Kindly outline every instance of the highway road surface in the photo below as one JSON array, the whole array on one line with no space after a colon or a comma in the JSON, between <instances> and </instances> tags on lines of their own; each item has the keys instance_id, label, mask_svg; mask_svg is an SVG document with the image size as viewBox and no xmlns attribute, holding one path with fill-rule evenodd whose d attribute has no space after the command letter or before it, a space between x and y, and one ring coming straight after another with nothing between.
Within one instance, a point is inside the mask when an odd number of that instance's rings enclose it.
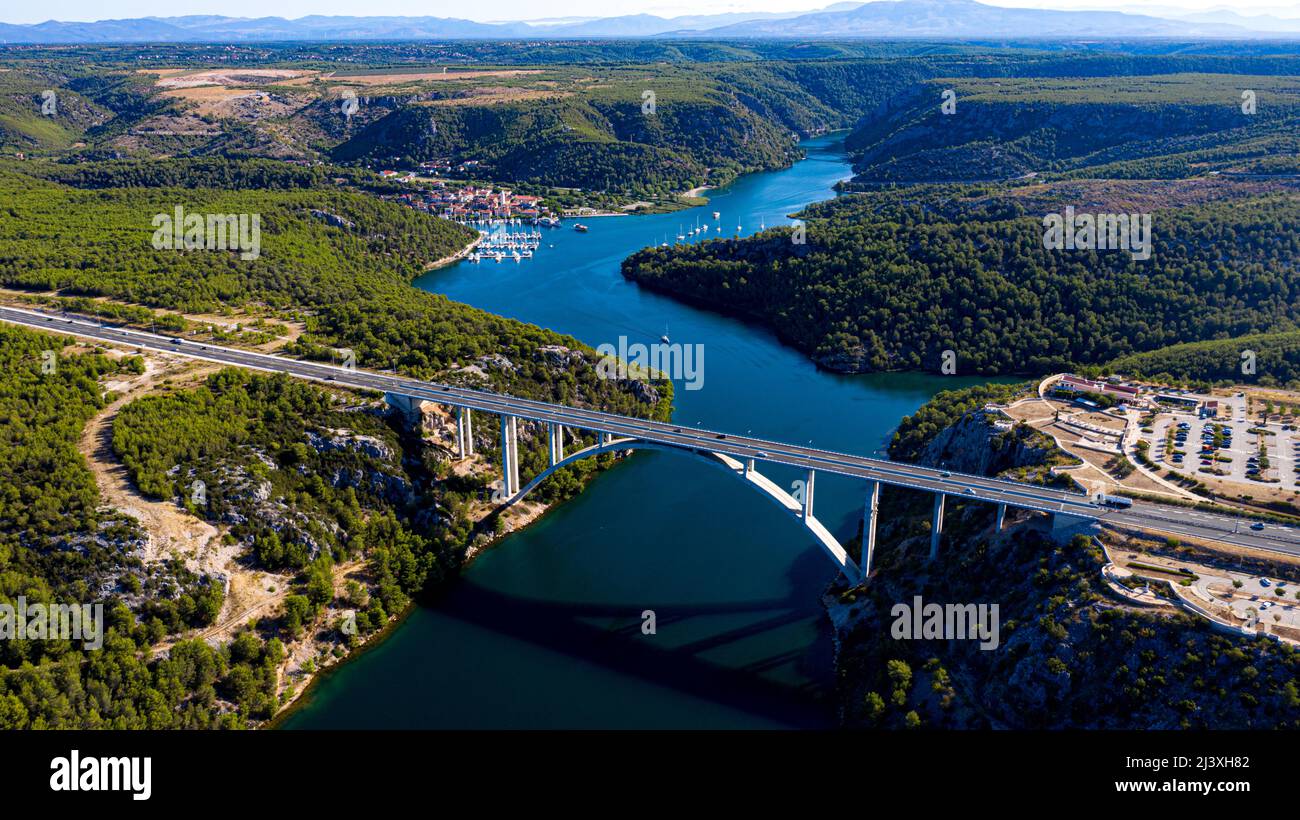
<instances>
[{"instance_id":1,"label":"highway road surface","mask_svg":"<svg viewBox=\"0 0 1300 820\"><path fill-rule=\"evenodd\" d=\"M943 470L662 422L634 418L513 397L487 391L431 383L398 376L228 348L96 323L87 319L0 306L0 321L97 340L103 343L184 356L224 364L280 373L331 384L389 392L443 404L546 422L689 449L722 453L743 461L749 459L853 477L1044 512L1078 516L1122 526L1276 552L1300 555L1300 528L1269 523L1255 530L1250 520L1167 505L1137 502L1129 509L1104 508L1080 493Z\"/></svg>"}]
</instances>

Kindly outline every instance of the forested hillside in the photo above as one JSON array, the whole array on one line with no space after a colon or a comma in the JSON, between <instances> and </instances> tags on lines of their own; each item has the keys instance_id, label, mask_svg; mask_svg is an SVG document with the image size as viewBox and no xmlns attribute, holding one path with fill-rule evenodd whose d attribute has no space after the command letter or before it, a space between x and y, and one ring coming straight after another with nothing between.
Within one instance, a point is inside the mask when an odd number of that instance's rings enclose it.
<instances>
[{"instance_id":1,"label":"forested hillside","mask_svg":"<svg viewBox=\"0 0 1300 820\"><path fill-rule=\"evenodd\" d=\"M902 196L886 193L846 197L809 209L805 245L793 242L791 229L772 230L745 240L719 240L686 247L645 249L624 262L624 275L648 287L761 321L829 369L854 372L902 369L939 370L945 349L955 352L957 373L1041 373L1095 363L1180 342L1224 338L1296 327L1300 314L1295 295L1300 282L1294 264L1300 236L1292 226L1300 215L1300 196L1281 194L1157 211L1153 216L1154 254L1145 262L1122 250L1045 250L1042 220L1013 199L974 196L975 204L963 201L963 192L939 190Z\"/></svg>"},{"instance_id":2,"label":"forested hillside","mask_svg":"<svg viewBox=\"0 0 1300 820\"><path fill-rule=\"evenodd\" d=\"M894 100L896 111L865 121L846 141L855 158L858 182L895 182L1011 179L1031 174L1122 178L1181 177L1212 172L1296 174L1296 129L1300 119L1300 81L1292 76L1181 74L1056 79L1039 77L934 79L912 86ZM950 110L943 109L944 94L952 94Z\"/></svg>"},{"instance_id":3,"label":"forested hillside","mask_svg":"<svg viewBox=\"0 0 1300 820\"><path fill-rule=\"evenodd\" d=\"M84 423L108 402L96 380L112 373L140 373L142 361L81 353L46 361L70 340L0 328L0 437L8 451L0 479L0 601L103 602L109 629L103 652L62 641L6 641L0 677L0 724L6 727L235 728L268 720L293 691L281 677L287 645L323 629L341 649L383 626L413 599L455 573L473 534L467 504L491 494L482 478L452 474L443 453L398 430L375 397L335 394L285 378L224 371L194 389L166 389L124 405L113 424L112 450L143 497L175 505L220 526L244 566L282 575L283 603L215 647L200 640L174 642L155 658L149 649L212 622L223 606L223 579L188 571L180 561L145 559L148 534L123 513L106 509L77 446ZM245 311L305 322L306 330L284 352L331 360L340 346L355 350L357 364L637 415L667 416L672 386L657 381L655 389L597 377L594 355L576 340L461 305L410 286L429 263L462 248L474 232L371 195L369 174L347 174L339 185L320 168L205 158L173 161L14 165L0 172L0 286L149 327L153 308L232 315ZM156 248L154 217L179 207L190 213L257 214L262 225L257 258L243 258L238 250ZM565 470L536 499L564 499L607 460ZM545 464L544 436L521 425L521 474L534 476ZM363 563L366 582L336 599L333 568L342 562ZM344 609L355 612L354 630L344 636L335 620ZM186 330L194 324L166 313L159 326ZM490 456L496 432L486 424L479 444Z\"/></svg>"},{"instance_id":4,"label":"forested hillside","mask_svg":"<svg viewBox=\"0 0 1300 820\"><path fill-rule=\"evenodd\" d=\"M955 729L1271 729L1300 727L1300 696L1295 681L1298 657L1288 646L1270 640L1244 641L1213 632L1204 621L1185 614L1154 614L1111 605L1099 587L1103 553L1083 535L1066 545L1053 544L1043 532L1023 527L1001 537L988 536L986 511L970 505L950 514L950 536L964 547L946 552L926 574L908 572L908 562L920 561L918 538L905 551L898 539L913 536L920 509L912 509L912 532L891 526L878 579L870 586L841 596L835 607L846 622L840 632L841 650L837 665L838 695L843 723L849 727ZM891 623L894 604L914 600L998 601L999 651L981 651L977 641L896 640L879 625Z\"/></svg>"},{"instance_id":5,"label":"forested hillside","mask_svg":"<svg viewBox=\"0 0 1300 820\"><path fill-rule=\"evenodd\" d=\"M1152 351L1124 356L1109 363L1102 369L1154 380L1178 383L1233 384L1246 382L1272 386L1294 386L1300 383L1300 331L1293 330L1171 345ZM1248 374L1242 371L1246 353L1252 354L1253 372Z\"/></svg>"},{"instance_id":6,"label":"forested hillside","mask_svg":"<svg viewBox=\"0 0 1300 820\"><path fill-rule=\"evenodd\" d=\"M720 184L746 171L787 165L796 152L790 134L719 93L701 94L685 82L648 79L643 84L655 94L653 113L643 113L642 87L626 84L582 100L566 99L480 105L409 104L370 124L331 152L336 161L395 158L406 166L440 157L471 158L487 164L483 172L498 180L665 196L709 181Z\"/></svg>"},{"instance_id":7,"label":"forested hillside","mask_svg":"<svg viewBox=\"0 0 1300 820\"><path fill-rule=\"evenodd\" d=\"M597 43L327 45L309 51L290 45L229 52L230 71L204 47L104 48L94 56L9 54L9 120L0 101L0 126L11 136L5 145L99 160L127 156L203 156L347 162L375 169L439 159L476 162L477 178L541 188L581 189L593 204L609 196L673 203L675 194L701 184L722 185L743 171L783 167L799 155L796 138L849 127L863 180L1006 178L1032 172L1069 173L1082 162L1111 165L1113 174L1140 175L1160 155L1159 175L1172 176L1203 168L1279 169L1295 136L1280 113L1294 102L1294 84L1284 79L1300 66L1296 56L1165 54L1134 46L1122 54L1054 53L1050 50L999 51L976 44L639 42ZM39 95L45 87L67 97L69 110L52 119L39 116ZM1240 92L1254 88L1260 103L1249 134L1229 132L1241 125ZM939 93L954 88L960 101L957 114L938 120ZM1096 128L1097 104L1128 111ZM343 116L340 102L349 94L359 102L353 115Z\"/></svg>"},{"instance_id":8,"label":"forested hillside","mask_svg":"<svg viewBox=\"0 0 1300 820\"><path fill-rule=\"evenodd\" d=\"M95 482L76 446L84 423L104 402L96 381L107 375L138 370L142 362L130 357L113 360L101 354L64 350L70 339L0 326L0 441L6 458L0 460L0 602L16 607L20 598L31 604L101 604L104 608L102 650L79 640L11 639L0 643L0 728L161 728L234 726L270 714L281 642L246 634L234 645L216 650L200 641L176 643L168 659L149 660L149 647L185 628L209 624L222 605L223 590L217 578L196 576L178 563L145 563L140 556L147 536L132 519L117 511L101 509Z\"/></svg>"}]
</instances>

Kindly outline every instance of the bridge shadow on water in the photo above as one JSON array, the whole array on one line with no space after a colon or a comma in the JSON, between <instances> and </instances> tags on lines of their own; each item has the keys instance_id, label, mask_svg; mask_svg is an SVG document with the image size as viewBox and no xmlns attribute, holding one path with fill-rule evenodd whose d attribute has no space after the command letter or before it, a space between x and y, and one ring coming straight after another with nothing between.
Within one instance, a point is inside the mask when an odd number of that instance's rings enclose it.
<instances>
[{"instance_id":1,"label":"bridge shadow on water","mask_svg":"<svg viewBox=\"0 0 1300 820\"><path fill-rule=\"evenodd\" d=\"M628 605L580 601L556 601L515 596L465 580L436 606L437 613L605 670L721 705L781 725L799 728L815 728L835 725L829 689L832 681L829 627L824 617L816 619L817 638L813 646L789 649L790 641L764 639L780 629L806 629L813 618L807 598L794 592L808 587L808 576L826 581L826 561L812 549L803 552L789 567L791 595L761 600L655 606L657 634L643 634L640 611L630 618Z\"/></svg>"}]
</instances>

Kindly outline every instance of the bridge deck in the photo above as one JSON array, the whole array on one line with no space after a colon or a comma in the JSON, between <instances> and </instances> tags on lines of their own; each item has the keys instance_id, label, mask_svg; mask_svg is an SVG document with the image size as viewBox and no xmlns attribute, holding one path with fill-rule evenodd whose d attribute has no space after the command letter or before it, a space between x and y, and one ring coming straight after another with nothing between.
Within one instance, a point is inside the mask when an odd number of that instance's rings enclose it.
<instances>
[{"instance_id":1,"label":"bridge deck","mask_svg":"<svg viewBox=\"0 0 1300 820\"><path fill-rule=\"evenodd\" d=\"M310 380L403 395L438 403L644 440L668 446L830 473L1026 509L1096 519L1119 525L1217 541L1270 551L1300 554L1300 530L1271 523L1258 532L1233 517L1139 502L1127 511L1100 507L1083 494L804 446L542 402L479 390L199 343L35 311L0 307L0 321L122 345L272 372L279 372Z\"/></svg>"}]
</instances>

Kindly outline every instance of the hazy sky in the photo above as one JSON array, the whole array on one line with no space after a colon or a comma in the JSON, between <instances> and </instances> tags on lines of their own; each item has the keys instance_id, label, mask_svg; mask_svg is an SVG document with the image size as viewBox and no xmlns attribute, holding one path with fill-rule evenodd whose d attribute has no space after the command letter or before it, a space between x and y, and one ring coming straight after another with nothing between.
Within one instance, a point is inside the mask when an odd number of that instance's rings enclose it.
<instances>
[{"instance_id":1,"label":"hazy sky","mask_svg":"<svg viewBox=\"0 0 1300 820\"><path fill-rule=\"evenodd\" d=\"M446 0L276 0L270 3L261 0L113 0L110 11L103 0L48 0L38 3L20 3L14 0L0 14L0 21L11 23L32 23L51 19L76 21L153 16L164 17L191 14L214 14L238 17L276 16L294 18L312 14L337 15L386 15L456 17L484 21L650 13L665 16L746 11L795 11L822 8L836 0L562 0L494 0L490 4L474 5ZM1300 9L1275 0L1140 0L994 0L989 4L1010 7L1135 10L1146 8L1179 9L1190 11L1230 8L1240 13L1273 13L1286 17L1300 17Z\"/></svg>"}]
</instances>

